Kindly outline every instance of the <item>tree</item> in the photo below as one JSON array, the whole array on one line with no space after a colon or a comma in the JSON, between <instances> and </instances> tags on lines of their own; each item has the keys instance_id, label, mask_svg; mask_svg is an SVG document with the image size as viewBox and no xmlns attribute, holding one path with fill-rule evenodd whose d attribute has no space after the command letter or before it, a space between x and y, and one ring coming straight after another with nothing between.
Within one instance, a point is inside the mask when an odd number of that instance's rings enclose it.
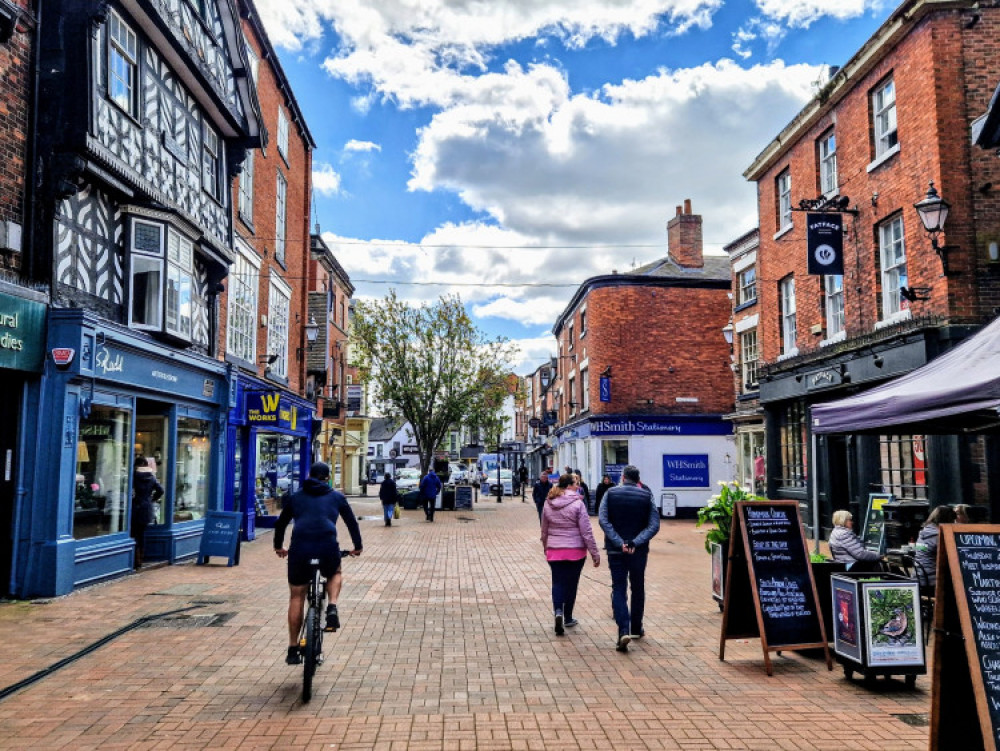
<instances>
[{"instance_id":1,"label":"tree","mask_svg":"<svg viewBox=\"0 0 1000 751\"><path fill-rule=\"evenodd\" d=\"M392 290L383 300L356 302L352 319L352 345L361 380L369 385L371 397L389 417L401 417L410 423L418 449L422 474L429 470L435 451L453 426L473 422L478 425L496 423L504 397L509 394L510 362L517 349L501 336L491 340L472 324L459 296L443 296L435 303L414 307L397 298Z\"/></svg>"}]
</instances>

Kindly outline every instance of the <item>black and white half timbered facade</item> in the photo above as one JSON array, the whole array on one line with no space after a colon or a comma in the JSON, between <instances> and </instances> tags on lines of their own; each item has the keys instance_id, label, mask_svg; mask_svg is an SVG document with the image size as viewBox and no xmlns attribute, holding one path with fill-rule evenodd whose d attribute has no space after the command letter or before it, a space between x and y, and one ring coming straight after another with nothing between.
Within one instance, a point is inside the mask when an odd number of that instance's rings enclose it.
<instances>
[{"instance_id":1,"label":"black and white half timbered facade","mask_svg":"<svg viewBox=\"0 0 1000 751\"><path fill-rule=\"evenodd\" d=\"M218 295L234 257L232 184L249 150L261 147L266 138L234 0L60 0L41 4L36 142L37 164L34 259L38 267L50 268L51 310L47 350L60 352L60 364L47 364L42 395L49 408L40 424L38 461L58 470L36 472L19 536L20 595L51 595L130 570L142 560L175 560L196 555L206 513L221 509L225 425L231 398L229 372L218 356ZM151 468L165 492L148 519L131 507L134 464Z\"/></svg>"}]
</instances>

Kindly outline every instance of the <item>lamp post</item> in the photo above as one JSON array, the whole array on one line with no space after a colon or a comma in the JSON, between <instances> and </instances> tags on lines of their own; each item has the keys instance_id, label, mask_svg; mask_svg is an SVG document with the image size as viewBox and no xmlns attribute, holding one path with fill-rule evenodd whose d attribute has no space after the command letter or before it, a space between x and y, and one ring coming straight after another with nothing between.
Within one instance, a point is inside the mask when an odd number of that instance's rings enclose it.
<instances>
[{"instance_id":1,"label":"lamp post","mask_svg":"<svg viewBox=\"0 0 1000 751\"><path fill-rule=\"evenodd\" d=\"M943 276L949 276L948 254L955 246L939 245L938 240L938 234L943 230L951 205L940 196L934 186L934 182L930 181L926 197L913 205L916 210L924 228L930 237L932 247L941 260Z\"/></svg>"},{"instance_id":2,"label":"lamp post","mask_svg":"<svg viewBox=\"0 0 1000 751\"><path fill-rule=\"evenodd\" d=\"M501 477L501 465L502 463L500 458L501 454L501 433L498 432L497 439L497 503L502 503L503 491L503 487Z\"/></svg>"}]
</instances>

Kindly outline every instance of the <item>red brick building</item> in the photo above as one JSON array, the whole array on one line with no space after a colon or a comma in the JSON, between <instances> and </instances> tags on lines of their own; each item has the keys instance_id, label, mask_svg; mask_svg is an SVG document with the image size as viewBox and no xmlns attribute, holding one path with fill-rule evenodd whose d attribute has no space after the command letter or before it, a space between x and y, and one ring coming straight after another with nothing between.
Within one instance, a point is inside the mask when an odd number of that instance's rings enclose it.
<instances>
[{"instance_id":1,"label":"red brick building","mask_svg":"<svg viewBox=\"0 0 1000 751\"><path fill-rule=\"evenodd\" d=\"M692 515L710 494L716 481L730 478L732 457L731 425L722 418L732 407L732 381L723 329L729 318L730 275L727 256L703 256L701 216L692 213L689 200L668 223L668 256L629 273L593 277L582 284L553 327L558 347L554 380L546 397L545 408L556 415L550 443L557 450L552 465L579 468L588 484L594 487L606 472L616 476L625 464L636 464L665 515Z\"/></svg>"},{"instance_id":2,"label":"red brick building","mask_svg":"<svg viewBox=\"0 0 1000 751\"><path fill-rule=\"evenodd\" d=\"M756 274L759 322L753 333L759 345L759 399L766 416L768 496L801 500L808 512L817 499L822 523L827 523L833 510L847 507L863 517L870 492L892 493L898 498L938 503L985 502L997 477L981 458L993 451L988 440L952 436L870 435L819 437L812 452L808 407L861 390L921 366L995 316L1000 299L1000 161L971 145L971 121L987 107L995 80L1000 8L973 8L970 3L911 0L902 4L744 172L758 187L760 235ZM811 275L807 266L807 211L843 220L843 274ZM927 196L930 182L951 207L936 253L913 205Z\"/></svg>"}]
</instances>

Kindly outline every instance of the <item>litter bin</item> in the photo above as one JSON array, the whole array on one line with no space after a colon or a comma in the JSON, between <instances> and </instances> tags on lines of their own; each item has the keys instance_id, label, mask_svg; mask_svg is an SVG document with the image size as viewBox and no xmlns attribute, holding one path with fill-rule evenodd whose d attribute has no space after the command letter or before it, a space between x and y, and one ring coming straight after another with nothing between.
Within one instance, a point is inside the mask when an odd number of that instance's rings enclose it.
<instances>
[{"instance_id":1,"label":"litter bin","mask_svg":"<svg viewBox=\"0 0 1000 751\"><path fill-rule=\"evenodd\" d=\"M442 496L442 510L455 510L455 486L453 485L443 487Z\"/></svg>"},{"instance_id":2,"label":"litter bin","mask_svg":"<svg viewBox=\"0 0 1000 751\"><path fill-rule=\"evenodd\" d=\"M422 507L419 490L415 489L402 495L401 505L406 510L414 510Z\"/></svg>"}]
</instances>

